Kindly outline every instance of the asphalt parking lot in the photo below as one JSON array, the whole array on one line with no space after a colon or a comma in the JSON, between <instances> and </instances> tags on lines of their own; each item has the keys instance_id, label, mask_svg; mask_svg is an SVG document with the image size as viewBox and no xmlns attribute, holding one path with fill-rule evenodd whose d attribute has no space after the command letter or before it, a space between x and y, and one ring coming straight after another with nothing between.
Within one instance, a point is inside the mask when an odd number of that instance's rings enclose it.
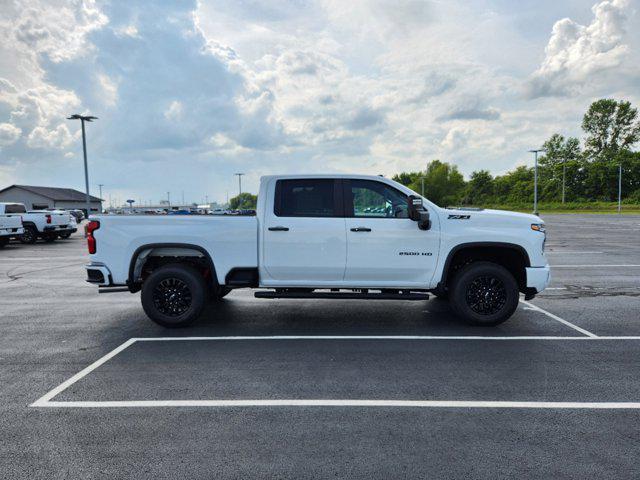
<instances>
[{"instance_id":1,"label":"asphalt parking lot","mask_svg":"<svg viewBox=\"0 0 640 480\"><path fill-rule=\"evenodd\" d=\"M165 330L146 319L136 294L98 294L96 288L85 283L86 249L81 234L53 244L11 245L0 252L0 397L1 470L3 478L443 478L638 478L640 445L640 216L549 215L547 250L553 277L551 288L527 304L523 301L512 319L495 328L470 327L453 317L446 303L436 299L423 302L288 300L255 299L250 291L232 292L217 310L209 309L195 327L178 331Z\"/></svg>"}]
</instances>

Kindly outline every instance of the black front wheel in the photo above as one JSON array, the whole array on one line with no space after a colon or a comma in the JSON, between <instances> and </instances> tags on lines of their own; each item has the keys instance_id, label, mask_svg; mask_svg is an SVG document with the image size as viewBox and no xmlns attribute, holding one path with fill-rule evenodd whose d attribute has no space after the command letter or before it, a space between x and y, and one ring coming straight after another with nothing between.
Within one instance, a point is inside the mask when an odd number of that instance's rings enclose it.
<instances>
[{"instance_id":1,"label":"black front wheel","mask_svg":"<svg viewBox=\"0 0 640 480\"><path fill-rule=\"evenodd\" d=\"M459 270L452 282L450 292L450 300L453 311L470 324L484 326L493 326L504 322L515 312L519 299L519 290L516 280L510 272L500 265L489 262L474 262Z\"/></svg>"},{"instance_id":2,"label":"black front wheel","mask_svg":"<svg viewBox=\"0 0 640 480\"><path fill-rule=\"evenodd\" d=\"M155 322L165 327L171 328L184 327L190 325L199 317L205 304L206 296L206 285L203 277L198 271L189 266L178 264L171 264L162 267L153 272L144 282L142 288L141 299L143 308L148 317Z\"/></svg>"}]
</instances>

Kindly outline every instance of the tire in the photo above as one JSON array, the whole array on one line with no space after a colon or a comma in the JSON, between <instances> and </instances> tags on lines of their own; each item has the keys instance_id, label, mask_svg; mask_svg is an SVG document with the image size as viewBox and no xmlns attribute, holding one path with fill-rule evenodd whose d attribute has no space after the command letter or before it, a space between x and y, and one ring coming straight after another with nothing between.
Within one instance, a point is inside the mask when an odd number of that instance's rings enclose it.
<instances>
[{"instance_id":1,"label":"tire","mask_svg":"<svg viewBox=\"0 0 640 480\"><path fill-rule=\"evenodd\" d=\"M474 262L463 268L455 275L450 288L450 302L454 313L472 325L483 326L494 326L505 322L516 310L519 300L519 290L516 280L510 272L500 265L489 262Z\"/></svg>"},{"instance_id":2,"label":"tire","mask_svg":"<svg viewBox=\"0 0 640 480\"><path fill-rule=\"evenodd\" d=\"M64 233L59 235L59 237L62 239L68 239L71 235L71 233Z\"/></svg>"},{"instance_id":3,"label":"tire","mask_svg":"<svg viewBox=\"0 0 640 480\"><path fill-rule=\"evenodd\" d=\"M20 241L24 244L33 244L36 242L38 234L37 233L36 229L32 226L27 226L25 227L24 228L24 232L22 236L20 237Z\"/></svg>"},{"instance_id":4,"label":"tire","mask_svg":"<svg viewBox=\"0 0 640 480\"><path fill-rule=\"evenodd\" d=\"M55 241L58 238L56 234L45 234L43 237L44 241L47 243L51 243Z\"/></svg>"},{"instance_id":5,"label":"tire","mask_svg":"<svg viewBox=\"0 0 640 480\"><path fill-rule=\"evenodd\" d=\"M7 236L3 236L1 237L0 238L0 249L4 248L9 242L10 238Z\"/></svg>"},{"instance_id":6,"label":"tire","mask_svg":"<svg viewBox=\"0 0 640 480\"><path fill-rule=\"evenodd\" d=\"M142 287L141 300L144 311L151 320L160 325L169 328L176 328L185 327L193 323L200 315L206 303L207 292L205 280L199 272L192 267L180 264L170 264L159 268L147 278Z\"/></svg>"}]
</instances>

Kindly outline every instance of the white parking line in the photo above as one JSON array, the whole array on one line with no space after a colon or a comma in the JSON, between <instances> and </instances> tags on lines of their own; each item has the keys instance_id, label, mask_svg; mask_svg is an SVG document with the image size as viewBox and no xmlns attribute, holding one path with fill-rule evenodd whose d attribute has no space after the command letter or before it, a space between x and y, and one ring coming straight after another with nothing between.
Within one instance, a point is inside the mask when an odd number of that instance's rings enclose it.
<instances>
[{"instance_id":1,"label":"white parking line","mask_svg":"<svg viewBox=\"0 0 640 480\"><path fill-rule=\"evenodd\" d=\"M275 399L271 400L253 399L251 400L200 400L126 401L87 401L49 402L42 405L30 405L39 407L90 408L174 407L380 407L429 408L510 408L533 409L640 409L640 402L575 402L523 401L476 401L430 400L338 399Z\"/></svg>"},{"instance_id":2,"label":"white parking line","mask_svg":"<svg viewBox=\"0 0 640 480\"><path fill-rule=\"evenodd\" d=\"M53 389L31 404L30 407L72 407L85 408L110 407L209 406L385 406L475 408L558 408L601 409L640 408L639 402L541 402L519 401L453 401L419 400L362 400L358 399L336 400L315 400L305 399L283 400L161 400L139 401L52 401L53 398L61 393L118 354L136 342L181 341L242 341L297 340L436 340L495 341L524 341L528 340L547 341L597 341L640 340L640 336L606 336L598 337L585 331L589 336L578 337L556 336L514 336L510 337L472 336L413 336L407 335L385 336L237 336L215 337L165 337L131 338ZM533 305L533 310L539 310L548 315L553 315Z\"/></svg>"},{"instance_id":3,"label":"white parking line","mask_svg":"<svg viewBox=\"0 0 640 480\"><path fill-rule=\"evenodd\" d=\"M622 267L640 267L640 264L603 264L599 265L595 264L585 264L581 265L550 265L551 268L596 268L617 267L615 268Z\"/></svg>"},{"instance_id":4,"label":"white parking line","mask_svg":"<svg viewBox=\"0 0 640 480\"><path fill-rule=\"evenodd\" d=\"M557 321L564 324L585 335L594 338L598 336L561 318L529 302L524 300L519 300L524 304L528 306L532 310L540 312Z\"/></svg>"},{"instance_id":5,"label":"white parking line","mask_svg":"<svg viewBox=\"0 0 640 480\"><path fill-rule=\"evenodd\" d=\"M61 384L47 393L31 405L35 407L40 406L46 406L48 401L68 388L116 355L137 341L135 340L137 339L131 338L118 347L113 350L102 357Z\"/></svg>"},{"instance_id":6,"label":"white parking line","mask_svg":"<svg viewBox=\"0 0 640 480\"><path fill-rule=\"evenodd\" d=\"M549 254L601 254L604 252L600 251L566 251L558 250L556 251L552 250L548 250L548 251L544 253Z\"/></svg>"}]
</instances>

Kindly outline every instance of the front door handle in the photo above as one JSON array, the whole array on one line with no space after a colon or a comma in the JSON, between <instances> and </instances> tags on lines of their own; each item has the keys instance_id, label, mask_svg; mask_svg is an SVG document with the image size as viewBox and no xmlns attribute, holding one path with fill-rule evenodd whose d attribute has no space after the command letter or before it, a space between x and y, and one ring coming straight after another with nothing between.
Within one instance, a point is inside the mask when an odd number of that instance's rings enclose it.
<instances>
[{"instance_id":1,"label":"front door handle","mask_svg":"<svg viewBox=\"0 0 640 480\"><path fill-rule=\"evenodd\" d=\"M353 232L371 232L371 229L366 227L357 227L355 228L354 228L349 229Z\"/></svg>"},{"instance_id":2,"label":"front door handle","mask_svg":"<svg viewBox=\"0 0 640 480\"><path fill-rule=\"evenodd\" d=\"M281 226L278 226L274 227L269 227L268 230L271 231L289 231L289 228L287 227Z\"/></svg>"}]
</instances>

